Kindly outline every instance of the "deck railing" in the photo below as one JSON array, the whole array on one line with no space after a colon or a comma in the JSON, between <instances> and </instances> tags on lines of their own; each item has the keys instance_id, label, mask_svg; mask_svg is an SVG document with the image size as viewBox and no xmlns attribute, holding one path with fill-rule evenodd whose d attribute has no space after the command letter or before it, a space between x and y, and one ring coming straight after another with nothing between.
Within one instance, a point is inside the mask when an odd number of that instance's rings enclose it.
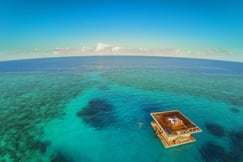
<instances>
[{"instance_id":1,"label":"deck railing","mask_svg":"<svg viewBox=\"0 0 243 162\"><path fill-rule=\"evenodd\" d=\"M195 127L187 129L184 133L192 133L198 131L200 131L200 128L198 127Z\"/></svg>"}]
</instances>

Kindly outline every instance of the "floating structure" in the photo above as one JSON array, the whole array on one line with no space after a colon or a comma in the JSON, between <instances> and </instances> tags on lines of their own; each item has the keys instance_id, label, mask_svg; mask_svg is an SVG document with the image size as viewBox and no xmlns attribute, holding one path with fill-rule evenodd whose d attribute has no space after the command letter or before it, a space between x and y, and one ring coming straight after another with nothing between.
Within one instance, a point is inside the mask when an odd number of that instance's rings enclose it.
<instances>
[{"instance_id":1,"label":"floating structure","mask_svg":"<svg viewBox=\"0 0 243 162\"><path fill-rule=\"evenodd\" d=\"M160 139L166 149L167 148L177 146L188 143L194 142L197 140L190 134L201 132L202 130L185 116L179 111L177 110L172 110L174 111L159 112L151 113L152 118L155 120L151 122L151 124L156 134L159 139Z\"/></svg>"}]
</instances>

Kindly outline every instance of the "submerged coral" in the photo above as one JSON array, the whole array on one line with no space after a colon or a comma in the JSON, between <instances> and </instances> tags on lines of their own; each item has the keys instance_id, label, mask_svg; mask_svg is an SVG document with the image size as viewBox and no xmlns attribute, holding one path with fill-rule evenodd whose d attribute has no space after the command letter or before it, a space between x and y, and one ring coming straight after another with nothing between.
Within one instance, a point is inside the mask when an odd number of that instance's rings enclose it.
<instances>
[{"instance_id":1,"label":"submerged coral","mask_svg":"<svg viewBox=\"0 0 243 162\"><path fill-rule=\"evenodd\" d=\"M231 142L231 148L228 153L226 152L225 152L224 148L211 142L207 143L201 147L200 152L203 159L207 162L215 161L224 162L239 162L243 161L243 129L240 129L236 131L231 131L233 132L229 133L229 137Z\"/></svg>"},{"instance_id":2,"label":"submerged coral","mask_svg":"<svg viewBox=\"0 0 243 162\"><path fill-rule=\"evenodd\" d=\"M205 125L207 130L212 134L218 137L221 137L225 135L225 132L223 127L215 123L209 122L211 123L206 123Z\"/></svg>"},{"instance_id":3,"label":"submerged coral","mask_svg":"<svg viewBox=\"0 0 243 162\"><path fill-rule=\"evenodd\" d=\"M48 121L54 118L59 117L66 103L72 98L79 94L83 86L81 83L80 78L66 77L65 75L61 76L53 75L52 76L37 74L24 74L26 75L15 74L10 77L2 75L0 78L1 83L0 86L0 120L1 118L0 127L1 127L0 132L1 136L0 143L0 161L41 161L42 156L46 151L50 143L47 141L41 141L43 133L43 128Z\"/></svg>"},{"instance_id":4,"label":"submerged coral","mask_svg":"<svg viewBox=\"0 0 243 162\"><path fill-rule=\"evenodd\" d=\"M237 147L239 150L243 151L243 129L241 130L235 131L230 134L231 141L233 146Z\"/></svg>"},{"instance_id":5,"label":"submerged coral","mask_svg":"<svg viewBox=\"0 0 243 162\"><path fill-rule=\"evenodd\" d=\"M114 107L107 101L102 99L93 99L95 100L91 100L87 106L79 111L77 114L77 116L82 118L84 122L98 129L101 129L106 127L113 123L115 120L115 116L114 118L113 111Z\"/></svg>"},{"instance_id":6,"label":"submerged coral","mask_svg":"<svg viewBox=\"0 0 243 162\"><path fill-rule=\"evenodd\" d=\"M235 113L239 113L241 111L237 108L234 107L230 109L231 111L231 112Z\"/></svg>"},{"instance_id":7,"label":"submerged coral","mask_svg":"<svg viewBox=\"0 0 243 162\"><path fill-rule=\"evenodd\" d=\"M45 142L40 141L38 144L39 149L42 154L44 154L46 151L48 147L51 143L48 141L43 141Z\"/></svg>"},{"instance_id":8,"label":"submerged coral","mask_svg":"<svg viewBox=\"0 0 243 162\"><path fill-rule=\"evenodd\" d=\"M51 162L72 162L73 161L71 157L66 153L62 151L57 151L54 155L52 159L51 158Z\"/></svg>"},{"instance_id":9,"label":"submerged coral","mask_svg":"<svg viewBox=\"0 0 243 162\"><path fill-rule=\"evenodd\" d=\"M202 159L207 162L216 162L214 161L222 162L226 160L227 158L226 153L223 147L220 146L211 142L209 142L207 143L201 147L200 151Z\"/></svg>"}]
</instances>

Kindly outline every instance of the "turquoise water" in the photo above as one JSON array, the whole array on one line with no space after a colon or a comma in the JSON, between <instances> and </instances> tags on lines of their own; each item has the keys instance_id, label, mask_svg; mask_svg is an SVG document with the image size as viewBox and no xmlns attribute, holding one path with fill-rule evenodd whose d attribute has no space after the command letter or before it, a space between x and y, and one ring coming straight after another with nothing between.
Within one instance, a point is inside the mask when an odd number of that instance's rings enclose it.
<instances>
[{"instance_id":1,"label":"turquoise water","mask_svg":"<svg viewBox=\"0 0 243 162\"><path fill-rule=\"evenodd\" d=\"M123 161L132 162L137 161L152 162L217 161L221 162L243 161L243 64L203 60L141 57L92 57L88 58L70 58L17 61L0 63L0 127L0 161L19 161L86 162ZM165 149L161 143L155 136L150 124L151 118L149 114L151 112L170 110L178 109L203 129L202 133L195 134L197 142L169 149ZM138 126L141 121L143 123L142 127Z\"/></svg>"}]
</instances>

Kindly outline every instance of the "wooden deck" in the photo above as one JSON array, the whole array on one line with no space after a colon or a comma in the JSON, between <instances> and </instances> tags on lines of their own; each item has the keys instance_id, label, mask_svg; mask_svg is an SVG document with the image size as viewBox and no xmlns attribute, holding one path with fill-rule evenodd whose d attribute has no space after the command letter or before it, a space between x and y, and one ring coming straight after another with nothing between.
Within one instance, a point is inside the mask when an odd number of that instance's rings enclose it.
<instances>
[{"instance_id":1,"label":"wooden deck","mask_svg":"<svg viewBox=\"0 0 243 162\"><path fill-rule=\"evenodd\" d=\"M176 140L172 141L168 141L163 134L159 133L156 133L156 132L160 130L159 129L158 125L155 122L151 122L151 126L152 126L155 132L157 136L161 141L164 147L167 148L173 147L189 143L194 142L197 140L194 137L190 136L189 137L185 139L180 141Z\"/></svg>"},{"instance_id":2,"label":"wooden deck","mask_svg":"<svg viewBox=\"0 0 243 162\"><path fill-rule=\"evenodd\" d=\"M176 146L188 143L194 142L196 141L194 137L190 134L201 132L202 130L180 112L178 110L175 110L171 111L162 112L150 113L154 120L151 124L155 132L155 133L159 138L163 144L165 148L173 147Z\"/></svg>"}]
</instances>

